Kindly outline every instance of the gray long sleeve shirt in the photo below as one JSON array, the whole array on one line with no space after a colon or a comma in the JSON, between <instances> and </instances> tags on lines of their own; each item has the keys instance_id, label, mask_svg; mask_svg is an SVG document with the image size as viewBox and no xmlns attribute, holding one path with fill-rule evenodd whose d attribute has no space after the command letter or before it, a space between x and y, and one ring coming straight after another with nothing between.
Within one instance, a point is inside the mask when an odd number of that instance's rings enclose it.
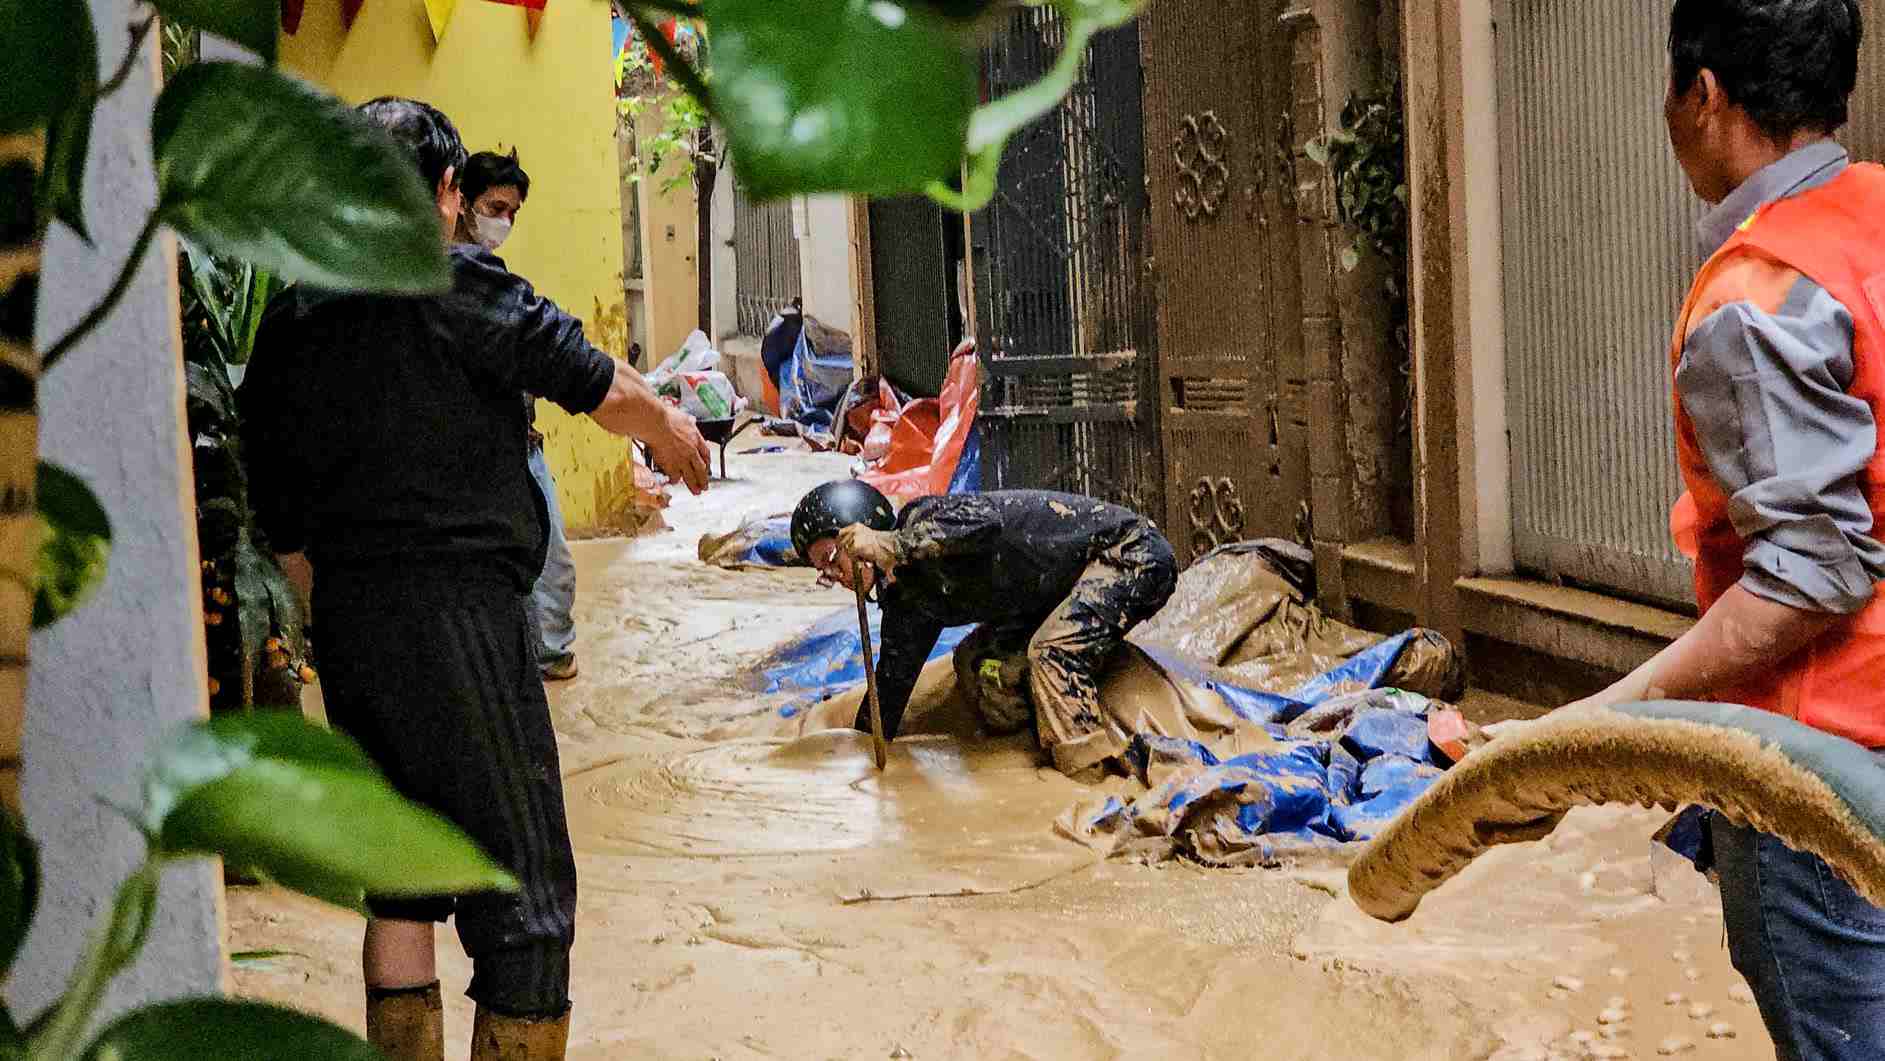
<instances>
[{"instance_id":1,"label":"gray long sleeve shirt","mask_svg":"<svg viewBox=\"0 0 1885 1061\"><path fill-rule=\"evenodd\" d=\"M1676 374L1676 389L1715 479L1730 498L1729 518L1747 544L1741 587L1757 596L1801 610L1851 614L1870 601L1875 583L1885 579L1885 549L1873 535L1873 517L1858 480L1877 447L1877 426L1869 405L1847 393L1854 371L1854 328L1850 312L1816 282L1775 262L1749 262L1748 298L1723 304L1689 327ZM1848 154L1836 142L1824 141L1799 149L1753 175L1698 223L1704 251L1713 254L1758 207L1829 183L1848 166Z\"/></svg>"}]
</instances>

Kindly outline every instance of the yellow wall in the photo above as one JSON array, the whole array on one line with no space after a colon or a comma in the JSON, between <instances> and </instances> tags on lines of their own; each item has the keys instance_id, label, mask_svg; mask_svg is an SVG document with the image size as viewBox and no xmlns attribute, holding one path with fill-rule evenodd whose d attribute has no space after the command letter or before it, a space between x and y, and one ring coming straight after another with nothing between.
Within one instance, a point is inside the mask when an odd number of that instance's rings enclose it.
<instances>
[{"instance_id":1,"label":"yellow wall","mask_svg":"<svg viewBox=\"0 0 1885 1061\"><path fill-rule=\"evenodd\" d=\"M297 34L282 37L282 65L354 103L382 95L406 95L432 103L453 118L470 151L516 148L532 182L531 195L501 253L508 266L585 324L590 341L619 358L627 349L618 161L614 137L610 5L590 0L550 2L534 42L527 35L523 8L478 0L460 0L441 40L434 43L422 0L367 0L350 31L340 27L339 0L308 0ZM539 418L566 522L574 534L604 533L625 523L633 485L625 465L629 444L547 402L539 402Z\"/></svg>"}]
</instances>

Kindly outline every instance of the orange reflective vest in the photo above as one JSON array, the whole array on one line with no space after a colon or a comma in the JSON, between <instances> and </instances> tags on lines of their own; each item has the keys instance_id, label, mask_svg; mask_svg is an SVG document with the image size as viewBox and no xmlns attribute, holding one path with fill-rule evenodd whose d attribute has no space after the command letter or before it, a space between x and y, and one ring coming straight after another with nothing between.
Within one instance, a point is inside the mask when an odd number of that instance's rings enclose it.
<instances>
[{"instance_id":1,"label":"orange reflective vest","mask_svg":"<svg viewBox=\"0 0 1885 1061\"><path fill-rule=\"evenodd\" d=\"M1785 293L1759 292L1763 280L1797 271L1823 287L1849 311L1854 323L1854 371L1849 393L1867 402L1885 437L1885 167L1854 163L1827 185L1767 205L1752 215L1698 273L1676 327L1671 358L1678 367L1687 336L1720 306L1765 294L1784 300ZM1717 692L1712 699L1769 709L1870 747L1885 747L1885 592L1859 611L1754 682ZM1695 586L1699 607L1705 612L1742 577L1745 542L1736 532L1728 515L1729 498L1710 474L1695 428L1677 395L1675 407L1678 460L1687 491L1671 519L1679 547L1695 560ZM1874 514L1874 534L1885 533L1885 446L1880 446L1862 476L1861 488Z\"/></svg>"}]
</instances>

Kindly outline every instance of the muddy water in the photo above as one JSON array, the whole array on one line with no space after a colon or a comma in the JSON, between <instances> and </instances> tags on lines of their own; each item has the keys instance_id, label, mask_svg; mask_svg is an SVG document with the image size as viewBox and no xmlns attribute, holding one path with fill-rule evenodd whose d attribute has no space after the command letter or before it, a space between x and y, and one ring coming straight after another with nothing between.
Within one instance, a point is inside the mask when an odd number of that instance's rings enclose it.
<instances>
[{"instance_id":1,"label":"muddy water","mask_svg":"<svg viewBox=\"0 0 1885 1061\"><path fill-rule=\"evenodd\" d=\"M550 688L581 880L572 1058L1101 1058L1430 1059L1594 1056L1572 1034L1646 1058L1672 1033L1692 1038L1698 1058L1740 1061L1771 1056L1752 1008L1733 1000L1717 905L1700 886L1669 900L1653 895L1646 838L1658 821L1642 812L1580 811L1550 840L1485 856L1400 927L1371 923L1340 897L1339 871L1219 871L1100 862L1052 834L1051 820L1085 791L1041 765L1027 741L967 742L943 681L932 681L885 774L878 775L858 734L800 732L738 686L739 669L850 599L800 571L728 572L696 563L697 536L788 505L800 492L846 468L843 457L733 455L734 476L702 499L677 499L661 537L578 544L580 678ZM233 975L239 991L314 1010L359 1028L358 921L266 888L234 890L230 898L231 950L275 948L299 953ZM453 993L470 971L450 932L438 944L453 1056L462 1057L471 1007ZM1599 1026L1611 998L1623 998L1628 1019ZM1737 1039L1707 1040L1707 1024L1732 1022ZM1707 1021L1688 1016L1695 1001L1714 1007Z\"/></svg>"}]
</instances>

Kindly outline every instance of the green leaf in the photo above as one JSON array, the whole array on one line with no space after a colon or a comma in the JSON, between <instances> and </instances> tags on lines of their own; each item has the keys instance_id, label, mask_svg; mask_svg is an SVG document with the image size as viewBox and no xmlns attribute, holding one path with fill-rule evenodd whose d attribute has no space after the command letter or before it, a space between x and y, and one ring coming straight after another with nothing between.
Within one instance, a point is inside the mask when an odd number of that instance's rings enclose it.
<instances>
[{"instance_id":1,"label":"green leaf","mask_svg":"<svg viewBox=\"0 0 1885 1061\"><path fill-rule=\"evenodd\" d=\"M84 181L94 114L96 79L95 74L82 80L79 92L48 124L44 167L41 178L43 200L55 218L68 226L88 246L92 241L83 215Z\"/></svg>"},{"instance_id":2,"label":"green leaf","mask_svg":"<svg viewBox=\"0 0 1885 1061\"><path fill-rule=\"evenodd\" d=\"M353 1033L317 1017L267 1003L235 999L203 998L155 1005L136 1010L109 1025L87 1049L82 1061L249 1061L260 1058L294 1058L298 1061L384 1061L380 1052Z\"/></svg>"},{"instance_id":3,"label":"green leaf","mask_svg":"<svg viewBox=\"0 0 1885 1061\"><path fill-rule=\"evenodd\" d=\"M242 651L249 660L254 661L261 655L265 643L271 632L271 611L267 574L272 565L256 548L245 527L239 534L234 553L233 585Z\"/></svg>"},{"instance_id":4,"label":"green leaf","mask_svg":"<svg viewBox=\"0 0 1885 1061\"><path fill-rule=\"evenodd\" d=\"M11 812L0 807L0 971L10 968L24 941L36 907L40 882L37 848L25 832L22 824Z\"/></svg>"},{"instance_id":5,"label":"green leaf","mask_svg":"<svg viewBox=\"0 0 1885 1061\"><path fill-rule=\"evenodd\" d=\"M44 461L38 463L37 502L43 532L39 550L39 561L32 622L35 630L49 625L76 609L105 578L111 534L108 516L87 485L75 475Z\"/></svg>"},{"instance_id":6,"label":"green leaf","mask_svg":"<svg viewBox=\"0 0 1885 1061\"><path fill-rule=\"evenodd\" d=\"M261 711L212 719L179 730L161 746L146 781L144 818L157 850L168 856L214 855L299 891L353 910L360 907L362 894L419 895L514 889L517 883L450 822L398 795L351 740L306 722L295 712Z\"/></svg>"},{"instance_id":7,"label":"green leaf","mask_svg":"<svg viewBox=\"0 0 1885 1061\"><path fill-rule=\"evenodd\" d=\"M1329 153L1326 140L1320 136L1306 142L1304 146L1305 153L1312 162L1325 167L1329 164Z\"/></svg>"},{"instance_id":8,"label":"green leaf","mask_svg":"<svg viewBox=\"0 0 1885 1061\"><path fill-rule=\"evenodd\" d=\"M164 18L184 23L195 29L225 38L254 52L270 65L276 61L280 0L151 0L152 4Z\"/></svg>"},{"instance_id":9,"label":"green leaf","mask_svg":"<svg viewBox=\"0 0 1885 1061\"><path fill-rule=\"evenodd\" d=\"M976 92L976 59L965 36L944 16L914 3L813 0L786 4L771 0L706 0L704 10L713 35L712 107L725 126L745 189L757 200L825 191L888 195L915 190L958 171Z\"/></svg>"},{"instance_id":10,"label":"green leaf","mask_svg":"<svg viewBox=\"0 0 1885 1061\"><path fill-rule=\"evenodd\" d=\"M193 414L192 425L199 430L214 428L221 430L232 429L236 421L234 394L225 372L218 368L192 362L186 365L186 391L188 401L209 417L202 422L197 422Z\"/></svg>"},{"instance_id":11,"label":"green leaf","mask_svg":"<svg viewBox=\"0 0 1885 1061\"><path fill-rule=\"evenodd\" d=\"M161 849L170 854L213 854L305 893L350 907L357 895L417 896L515 888L515 882L444 818L403 799L379 775L271 760L257 761L186 796L166 819L158 840Z\"/></svg>"},{"instance_id":12,"label":"green leaf","mask_svg":"<svg viewBox=\"0 0 1885 1061\"><path fill-rule=\"evenodd\" d=\"M337 290L431 293L447 290L451 282L434 202L411 161L387 135L334 100L271 70L241 64L198 62L177 73L157 102L152 124L161 216L185 236L215 252L242 259L291 279Z\"/></svg>"},{"instance_id":13,"label":"green leaf","mask_svg":"<svg viewBox=\"0 0 1885 1061\"><path fill-rule=\"evenodd\" d=\"M230 955L230 964L236 968L250 970L270 970L276 968L275 960L281 958L296 958L309 959L309 955L297 951L277 949L261 949L235 952Z\"/></svg>"},{"instance_id":14,"label":"green leaf","mask_svg":"<svg viewBox=\"0 0 1885 1061\"><path fill-rule=\"evenodd\" d=\"M1061 52L1052 68L1037 82L978 108L972 115L966 146L965 178L961 193L939 180L924 188L929 197L951 208L970 213L987 205L995 193L1001 157L1009 140L1020 129L1056 109L1080 75L1088 45L1096 33L1132 20L1143 6L1144 0L1052 0L1052 5L1060 12L1065 28Z\"/></svg>"},{"instance_id":15,"label":"green leaf","mask_svg":"<svg viewBox=\"0 0 1885 1061\"><path fill-rule=\"evenodd\" d=\"M227 359L231 364L245 365L252 354L262 321L268 305L284 286L270 270L250 265L245 267L246 274L241 308L233 319L233 343Z\"/></svg>"},{"instance_id":16,"label":"green leaf","mask_svg":"<svg viewBox=\"0 0 1885 1061\"><path fill-rule=\"evenodd\" d=\"M86 83L96 84L98 69L97 43L88 5L82 0L0 0L0 86L0 134L30 131L48 125L80 96Z\"/></svg>"},{"instance_id":17,"label":"green leaf","mask_svg":"<svg viewBox=\"0 0 1885 1061\"><path fill-rule=\"evenodd\" d=\"M1344 271L1354 271L1360 265L1360 251L1352 245L1343 249L1341 256L1341 264Z\"/></svg>"},{"instance_id":18,"label":"green leaf","mask_svg":"<svg viewBox=\"0 0 1885 1061\"><path fill-rule=\"evenodd\" d=\"M220 716L178 728L166 736L154 752L144 779L144 806L141 813L146 831L157 832L172 809L188 794L257 761L274 760L366 773L377 771L372 762L354 741L338 732L311 724L294 711L262 711L235 716Z\"/></svg>"}]
</instances>

